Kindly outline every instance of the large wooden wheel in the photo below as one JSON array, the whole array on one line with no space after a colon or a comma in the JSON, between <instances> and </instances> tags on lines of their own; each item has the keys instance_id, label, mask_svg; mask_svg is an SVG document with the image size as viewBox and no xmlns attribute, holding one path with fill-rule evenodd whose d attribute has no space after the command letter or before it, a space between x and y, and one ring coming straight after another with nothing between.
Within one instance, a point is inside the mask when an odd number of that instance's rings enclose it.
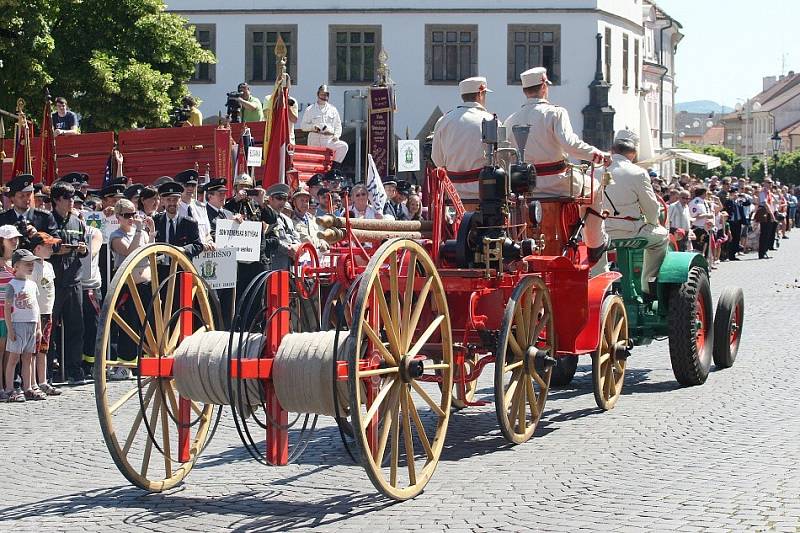
<instances>
[{"instance_id":1,"label":"large wooden wheel","mask_svg":"<svg viewBox=\"0 0 800 533\"><path fill-rule=\"evenodd\" d=\"M378 249L365 270L356 296L350 336L348 340L349 359L350 413L363 464L374 486L385 495L397 500L412 498L421 492L435 470L442 450L449 421L453 375L451 327L445 291L434 264L425 250L413 240L397 239L387 242ZM408 254L409 267L405 276L399 274L402 254ZM423 314L431 320L420 321ZM434 383L439 376L441 387Z\"/></svg>"},{"instance_id":2,"label":"large wooden wheel","mask_svg":"<svg viewBox=\"0 0 800 533\"><path fill-rule=\"evenodd\" d=\"M626 310L622 298L618 296L609 296L603 302L601 316L600 341L597 349L592 358L592 367L594 395L597 406L604 410L611 410L617 402L623 389L626 365L629 334Z\"/></svg>"},{"instance_id":3,"label":"large wooden wheel","mask_svg":"<svg viewBox=\"0 0 800 533\"><path fill-rule=\"evenodd\" d=\"M553 311L549 292L543 280L536 276L526 276L519 282L507 304L500 330L495 365L495 399L497 416L503 436L511 443L520 444L530 439L533 435L543 412L548 393L556 349Z\"/></svg>"},{"instance_id":4,"label":"large wooden wheel","mask_svg":"<svg viewBox=\"0 0 800 533\"><path fill-rule=\"evenodd\" d=\"M215 326L215 311L208 291L189 260L181 250L165 244L154 244L136 250L123 263L112 280L100 316L94 371L96 402L102 432L112 458L123 475L134 485L152 492L164 491L176 485L188 474L211 435L215 424L214 405L201 404L179 396L172 378L138 376L135 381L109 382L107 371L120 367L127 368L139 374L143 363L152 358L170 358L183 337L199 329L212 330ZM133 276L134 270L142 266L150 273L150 282L136 285ZM122 346L135 346L137 358L130 362L118 357Z\"/></svg>"}]
</instances>

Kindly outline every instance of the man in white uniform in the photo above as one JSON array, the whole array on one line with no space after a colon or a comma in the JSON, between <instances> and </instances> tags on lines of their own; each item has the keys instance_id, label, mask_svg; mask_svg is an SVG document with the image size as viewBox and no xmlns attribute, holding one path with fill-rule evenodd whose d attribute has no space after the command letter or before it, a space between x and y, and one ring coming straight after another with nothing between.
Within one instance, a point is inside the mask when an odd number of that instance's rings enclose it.
<instances>
[{"instance_id":1,"label":"man in white uniform","mask_svg":"<svg viewBox=\"0 0 800 533\"><path fill-rule=\"evenodd\" d=\"M327 147L334 151L335 168L340 166L348 151L348 144L341 140L342 127L339 112L329 101L330 94L326 85L321 85L318 90L316 103L307 107L304 112L301 124L301 130L308 132L308 145Z\"/></svg>"},{"instance_id":2,"label":"man in white uniform","mask_svg":"<svg viewBox=\"0 0 800 533\"><path fill-rule=\"evenodd\" d=\"M486 77L472 77L459 82L459 90L463 103L441 117L435 126L432 147L432 160L436 166L445 168L462 201L469 203L476 203L478 199L478 174L486 164L485 147L482 142L481 127L483 120L490 120L495 117L485 109L486 94L491 91L487 86Z\"/></svg>"},{"instance_id":3,"label":"man in white uniform","mask_svg":"<svg viewBox=\"0 0 800 533\"><path fill-rule=\"evenodd\" d=\"M566 159L570 157L595 163L611 164L609 155L582 141L573 131L566 109L549 103L548 99L550 82L545 67L536 67L521 73L522 88L527 100L520 110L511 115L504 123L511 145L516 147L516 141L512 132L515 125L530 126L530 132L525 149L525 161L534 165L537 173L535 197L589 196L592 185L595 191L594 202L590 207L597 213L601 211L602 195L597 179L591 184L589 177L573 171L567 164ZM603 228L603 219L589 212L583 232L585 244L589 247L589 259L593 263L600 259L607 245L607 237ZM581 217L585 214L586 206L581 206Z\"/></svg>"},{"instance_id":4,"label":"man in white uniform","mask_svg":"<svg viewBox=\"0 0 800 533\"><path fill-rule=\"evenodd\" d=\"M666 253L669 240L669 231L659 223L660 206L647 171L634 164L637 157L638 137L630 130L622 130L617 133L612 146L612 162L608 169L613 178L613 182L606 186L603 195L603 209L609 213L605 223L605 229L611 239L636 238L643 238L647 240L641 275L641 283L642 293L650 294L650 283L655 281Z\"/></svg>"}]
</instances>

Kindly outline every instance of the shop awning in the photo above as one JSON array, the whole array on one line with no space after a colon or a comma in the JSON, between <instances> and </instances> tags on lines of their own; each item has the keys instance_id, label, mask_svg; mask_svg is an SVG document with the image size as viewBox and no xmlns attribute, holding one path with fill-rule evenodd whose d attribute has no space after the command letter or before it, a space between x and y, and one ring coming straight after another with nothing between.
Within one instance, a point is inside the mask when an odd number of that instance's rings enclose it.
<instances>
[{"instance_id":1,"label":"shop awning","mask_svg":"<svg viewBox=\"0 0 800 533\"><path fill-rule=\"evenodd\" d=\"M665 153L673 157L687 162L693 164L701 165L707 169L711 169L719 167L722 163L720 157L697 153L687 149L672 148L665 151Z\"/></svg>"}]
</instances>

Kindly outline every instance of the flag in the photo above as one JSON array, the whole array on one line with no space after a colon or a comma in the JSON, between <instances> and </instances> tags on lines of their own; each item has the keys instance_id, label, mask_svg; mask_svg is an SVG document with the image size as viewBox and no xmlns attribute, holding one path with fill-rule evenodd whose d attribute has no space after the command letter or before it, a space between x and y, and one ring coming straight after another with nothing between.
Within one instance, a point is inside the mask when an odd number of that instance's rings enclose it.
<instances>
[{"instance_id":1,"label":"flag","mask_svg":"<svg viewBox=\"0 0 800 533\"><path fill-rule=\"evenodd\" d=\"M288 93L288 87L281 87L277 94L271 99L271 109L269 127L269 137L265 144L266 161L264 167L263 185L265 189L274 184L286 182L286 153L289 140Z\"/></svg>"},{"instance_id":2,"label":"flag","mask_svg":"<svg viewBox=\"0 0 800 533\"><path fill-rule=\"evenodd\" d=\"M15 140L13 158L12 177L22 174L32 174L31 148L30 146L31 138L31 127L25 117L24 113L20 112L18 121L15 127Z\"/></svg>"},{"instance_id":3,"label":"flag","mask_svg":"<svg viewBox=\"0 0 800 533\"><path fill-rule=\"evenodd\" d=\"M57 173L57 166L55 144L55 138L52 121L52 112L49 97L45 96L45 100L40 138L41 136L41 157L39 163L39 180L47 185L52 185L56 179Z\"/></svg>"},{"instance_id":4,"label":"flag","mask_svg":"<svg viewBox=\"0 0 800 533\"><path fill-rule=\"evenodd\" d=\"M102 188L104 188L109 185L111 180L114 176L114 165L115 159L113 149L107 160L103 179Z\"/></svg>"},{"instance_id":5,"label":"flag","mask_svg":"<svg viewBox=\"0 0 800 533\"><path fill-rule=\"evenodd\" d=\"M380 176L378 172L377 167L373 159L371 154L368 154L368 170L366 182L366 187L368 192L370 203L375 210L380 213L383 213L388 199Z\"/></svg>"}]
</instances>

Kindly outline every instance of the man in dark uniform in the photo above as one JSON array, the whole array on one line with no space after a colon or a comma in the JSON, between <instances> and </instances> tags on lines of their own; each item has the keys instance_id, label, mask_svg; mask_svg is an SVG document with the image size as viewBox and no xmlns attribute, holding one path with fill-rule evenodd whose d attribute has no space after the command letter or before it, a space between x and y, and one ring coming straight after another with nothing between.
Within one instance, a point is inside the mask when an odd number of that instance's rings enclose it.
<instances>
[{"instance_id":1,"label":"man in dark uniform","mask_svg":"<svg viewBox=\"0 0 800 533\"><path fill-rule=\"evenodd\" d=\"M178 207L183 188L178 182L167 182L158 187L159 194L165 206L165 212L155 214L153 218L156 230L156 241L170 244L182 249L189 258L197 257L203 250L203 244L200 238L197 222L193 218L179 216Z\"/></svg>"},{"instance_id":2,"label":"man in dark uniform","mask_svg":"<svg viewBox=\"0 0 800 533\"><path fill-rule=\"evenodd\" d=\"M29 174L22 174L13 178L8 184L9 190L8 195L12 204L12 208L0 213L0 225L13 224L23 236L19 247L22 248L28 245L28 237L38 230L54 236L57 228L53 214L47 211L33 208L33 176Z\"/></svg>"},{"instance_id":3,"label":"man in dark uniform","mask_svg":"<svg viewBox=\"0 0 800 533\"><path fill-rule=\"evenodd\" d=\"M240 224L243 220L240 214L235 214L223 207L227 193L226 180L223 178L214 178L201 187L206 197L205 209L210 226L211 236L215 239L216 233L217 220L221 219L228 220L234 220ZM220 289L216 291L219 300L223 318L223 323L226 329L229 329L232 320L233 310L234 289Z\"/></svg>"},{"instance_id":4,"label":"man in dark uniform","mask_svg":"<svg viewBox=\"0 0 800 533\"><path fill-rule=\"evenodd\" d=\"M297 250L301 244L299 235L295 232L294 225L290 217L283 212L291 190L287 184L274 184L267 191L269 207L275 214L275 221L270 223L264 237L265 245L265 254L264 259L267 270L288 270L292 264Z\"/></svg>"},{"instance_id":5,"label":"man in dark uniform","mask_svg":"<svg viewBox=\"0 0 800 533\"><path fill-rule=\"evenodd\" d=\"M69 183L56 182L52 188L51 194L54 207L53 216L58 229L52 235L62 240L61 244L51 259L55 276L55 300L52 315L53 324L61 324L63 331L63 338L67 340L62 348L64 356L66 374L69 383L79 385L86 384L82 355L84 330L81 279L81 259L87 255L85 223L73 213L75 189Z\"/></svg>"}]
</instances>

